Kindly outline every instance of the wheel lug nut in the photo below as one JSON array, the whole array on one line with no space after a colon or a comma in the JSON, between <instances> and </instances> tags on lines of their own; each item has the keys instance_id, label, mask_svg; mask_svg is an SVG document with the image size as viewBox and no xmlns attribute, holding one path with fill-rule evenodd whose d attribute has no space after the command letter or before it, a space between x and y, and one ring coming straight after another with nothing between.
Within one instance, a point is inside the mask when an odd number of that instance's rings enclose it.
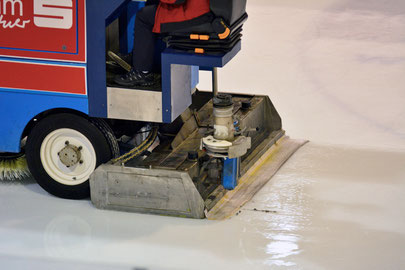
<instances>
[{"instance_id":1,"label":"wheel lug nut","mask_svg":"<svg viewBox=\"0 0 405 270\"><path fill-rule=\"evenodd\" d=\"M67 141L66 140L65 145L69 145L69 141Z\"/></svg>"},{"instance_id":2,"label":"wheel lug nut","mask_svg":"<svg viewBox=\"0 0 405 270\"><path fill-rule=\"evenodd\" d=\"M83 149L82 146L79 146L78 149L80 151Z\"/></svg>"}]
</instances>

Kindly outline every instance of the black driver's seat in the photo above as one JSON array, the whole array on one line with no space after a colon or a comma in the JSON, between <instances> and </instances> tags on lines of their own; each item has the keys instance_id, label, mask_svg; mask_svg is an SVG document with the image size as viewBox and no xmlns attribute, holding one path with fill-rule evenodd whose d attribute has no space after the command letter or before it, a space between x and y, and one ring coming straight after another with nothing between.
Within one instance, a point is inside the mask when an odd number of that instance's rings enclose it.
<instances>
[{"instance_id":1,"label":"black driver's seat","mask_svg":"<svg viewBox=\"0 0 405 270\"><path fill-rule=\"evenodd\" d=\"M247 0L210 0L210 7L211 11L210 18L204 22L197 24L192 24L175 31L168 33L165 39L168 45L168 47L184 51L191 51L197 53L203 53L214 54L228 52L241 40L242 34L242 27L248 16L246 12L246 8Z\"/></svg>"}]
</instances>

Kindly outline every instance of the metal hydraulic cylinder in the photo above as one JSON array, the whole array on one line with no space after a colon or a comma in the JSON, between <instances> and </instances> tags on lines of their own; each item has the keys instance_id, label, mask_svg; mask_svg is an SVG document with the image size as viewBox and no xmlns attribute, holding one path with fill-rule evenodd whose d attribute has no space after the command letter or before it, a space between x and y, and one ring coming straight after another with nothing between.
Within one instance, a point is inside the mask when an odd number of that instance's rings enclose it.
<instances>
[{"instance_id":1,"label":"metal hydraulic cylinder","mask_svg":"<svg viewBox=\"0 0 405 270\"><path fill-rule=\"evenodd\" d=\"M233 117L233 110L234 108L231 95L220 94L215 96L213 100L214 108L213 112L214 114L214 138L217 140L224 140L232 142L234 139L234 133L235 131Z\"/></svg>"}]
</instances>

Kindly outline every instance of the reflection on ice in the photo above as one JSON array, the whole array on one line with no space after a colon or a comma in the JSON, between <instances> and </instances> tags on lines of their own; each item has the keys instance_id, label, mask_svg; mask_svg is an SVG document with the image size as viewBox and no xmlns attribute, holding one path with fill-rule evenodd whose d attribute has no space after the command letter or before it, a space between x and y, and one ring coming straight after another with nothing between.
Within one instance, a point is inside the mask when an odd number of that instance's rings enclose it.
<instances>
[{"instance_id":1,"label":"reflection on ice","mask_svg":"<svg viewBox=\"0 0 405 270\"><path fill-rule=\"evenodd\" d=\"M312 211L308 206L309 199L304 190L313 182L309 179L300 177L294 174L285 174L282 181L274 182L266 187L270 190L262 190L261 192L266 193L265 210L271 209L272 213L262 217L266 223L266 227L263 235L269 240L265 247L265 251L268 257L265 261L266 265L290 267L296 265L292 256L302 253L302 248L300 245L302 230L307 226L312 215Z\"/></svg>"},{"instance_id":2,"label":"reflection on ice","mask_svg":"<svg viewBox=\"0 0 405 270\"><path fill-rule=\"evenodd\" d=\"M47 254L52 257L56 257L79 256L89 250L91 241L92 229L88 222L79 216L67 215L61 215L51 220L46 227L44 234L44 244Z\"/></svg>"},{"instance_id":3,"label":"reflection on ice","mask_svg":"<svg viewBox=\"0 0 405 270\"><path fill-rule=\"evenodd\" d=\"M291 235L279 234L272 237L273 241L269 244L267 246L266 252L271 256L271 260L268 261L269 264L274 264L281 265L290 266L295 264L289 262L285 262L279 259L285 258L291 255L295 255L300 253L298 242L299 238L295 235Z\"/></svg>"}]
</instances>

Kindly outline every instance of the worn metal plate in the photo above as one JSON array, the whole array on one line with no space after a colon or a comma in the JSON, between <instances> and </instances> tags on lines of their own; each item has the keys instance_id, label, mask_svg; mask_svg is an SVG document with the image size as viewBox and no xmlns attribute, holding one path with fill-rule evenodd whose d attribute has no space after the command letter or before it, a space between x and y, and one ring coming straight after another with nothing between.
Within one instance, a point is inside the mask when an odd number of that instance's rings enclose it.
<instances>
[{"instance_id":1,"label":"worn metal plate","mask_svg":"<svg viewBox=\"0 0 405 270\"><path fill-rule=\"evenodd\" d=\"M172 120L174 120L180 115L191 105L192 101L192 94L193 88L191 88L192 83L191 80L192 67L187 65L182 65L172 64L171 67L171 102L172 116Z\"/></svg>"},{"instance_id":2,"label":"worn metal plate","mask_svg":"<svg viewBox=\"0 0 405 270\"><path fill-rule=\"evenodd\" d=\"M139 121L157 122L162 123L162 92L156 91L151 91L132 89L115 88L109 87L107 89L108 113L108 118L113 119L121 119Z\"/></svg>"},{"instance_id":3,"label":"worn metal plate","mask_svg":"<svg viewBox=\"0 0 405 270\"><path fill-rule=\"evenodd\" d=\"M148 213L195 218L204 218L204 202L188 174L184 172L166 170L146 169L117 166L108 164L104 164L95 171L90 178L91 198L94 205L99 208L144 213Z\"/></svg>"}]
</instances>

